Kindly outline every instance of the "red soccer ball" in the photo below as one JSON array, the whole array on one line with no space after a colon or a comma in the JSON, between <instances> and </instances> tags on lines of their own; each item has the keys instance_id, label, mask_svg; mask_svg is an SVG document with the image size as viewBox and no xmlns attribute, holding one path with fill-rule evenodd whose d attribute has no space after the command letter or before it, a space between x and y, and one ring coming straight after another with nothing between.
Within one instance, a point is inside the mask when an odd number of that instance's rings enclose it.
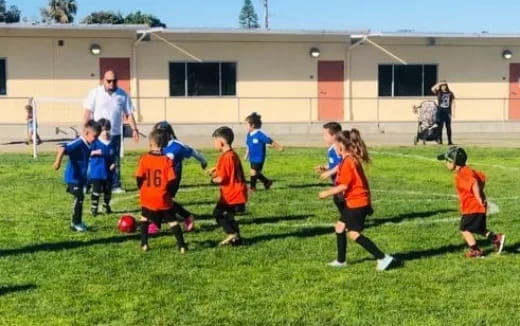
<instances>
[{"instance_id":1,"label":"red soccer ball","mask_svg":"<svg viewBox=\"0 0 520 326\"><path fill-rule=\"evenodd\" d=\"M136 221L134 217L130 215L123 215L118 221L117 226L120 231L124 233L132 233L136 231L136 227L137 225Z\"/></svg>"}]
</instances>

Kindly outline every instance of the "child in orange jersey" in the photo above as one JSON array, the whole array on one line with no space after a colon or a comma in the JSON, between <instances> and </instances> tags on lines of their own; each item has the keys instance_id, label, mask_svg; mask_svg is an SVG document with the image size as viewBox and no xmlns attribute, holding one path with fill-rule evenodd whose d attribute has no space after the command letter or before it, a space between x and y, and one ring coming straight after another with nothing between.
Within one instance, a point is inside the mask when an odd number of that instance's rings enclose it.
<instances>
[{"instance_id":1,"label":"child in orange jersey","mask_svg":"<svg viewBox=\"0 0 520 326\"><path fill-rule=\"evenodd\" d=\"M377 260L377 269L382 271L388 269L394 260L393 257L384 253L368 238L362 234L364 227L366 217L373 213L371 202L369 186L363 169L362 162L368 162L369 158L365 147L363 151L364 157L357 154L358 150L354 146L351 140L349 131L344 131L336 135L336 147L337 151L343 158L338 168L335 186L325 191L319 192L319 198L323 199L340 193L344 193L345 205L341 218L336 224L335 228L337 241L337 248L338 252L337 259L328 264L333 267L346 267L346 253L347 243L346 234L348 234L349 238L357 243L374 256Z\"/></svg>"},{"instance_id":2,"label":"child in orange jersey","mask_svg":"<svg viewBox=\"0 0 520 326\"><path fill-rule=\"evenodd\" d=\"M449 170L455 172L455 185L460 204L460 209L462 216L460 223L459 229L465 241L469 247L469 251L465 255L470 258L476 258L483 257L484 253L478 246L475 239L474 234L479 234L486 237L492 243L499 254L501 253L505 242L505 235L500 233L494 233L488 230L486 225L487 215L487 204L484 189L486 177L483 173L472 169L466 165L467 155L463 148L454 146L450 148L447 153L437 156L438 160L445 160Z\"/></svg>"},{"instance_id":3,"label":"child in orange jersey","mask_svg":"<svg viewBox=\"0 0 520 326\"><path fill-rule=\"evenodd\" d=\"M186 246L179 223L176 219L177 214L171 194L172 188L175 184L176 175L172 168L173 162L166 156L161 154L161 149L164 136L160 130L153 130L149 136L150 152L141 156L135 175L140 193L140 201L142 209L141 218L141 247L143 251L149 251L148 240L148 233L150 221L160 226L164 222L168 222L173 234L177 241L177 246L181 254L185 254Z\"/></svg>"},{"instance_id":4,"label":"child in orange jersey","mask_svg":"<svg viewBox=\"0 0 520 326\"><path fill-rule=\"evenodd\" d=\"M220 186L220 196L213 213L217 222L223 229L227 236L219 245L225 245L230 244L234 246L241 244L239 224L234 217L235 213L244 212L247 199L247 187L243 169L239 156L234 151L232 147L234 136L232 129L228 127L220 127L214 131L213 135L215 148L221 153L216 166L209 171L212 183Z\"/></svg>"}]
</instances>

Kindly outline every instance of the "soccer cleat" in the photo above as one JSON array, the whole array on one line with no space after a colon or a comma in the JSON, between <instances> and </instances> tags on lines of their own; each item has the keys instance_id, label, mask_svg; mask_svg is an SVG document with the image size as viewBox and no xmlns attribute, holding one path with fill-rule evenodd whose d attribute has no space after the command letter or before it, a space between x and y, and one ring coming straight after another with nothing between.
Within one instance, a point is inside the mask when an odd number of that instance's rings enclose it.
<instances>
[{"instance_id":1,"label":"soccer cleat","mask_svg":"<svg viewBox=\"0 0 520 326\"><path fill-rule=\"evenodd\" d=\"M389 255L385 255L385 257L381 259L377 260L377 265L376 269L380 271L383 271L388 269L394 260L394 258L393 257Z\"/></svg>"},{"instance_id":2,"label":"soccer cleat","mask_svg":"<svg viewBox=\"0 0 520 326\"><path fill-rule=\"evenodd\" d=\"M160 232L160 228L154 223L150 223L148 227L148 234L151 235L155 235L159 233Z\"/></svg>"},{"instance_id":3,"label":"soccer cleat","mask_svg":"<svg viewBox=\"0 0 520 326\"><path fill-rule=\"evenodd\" d=\"M498 254L501 254L502 251L505 243L505 235L501 233L497 233L495 236L495 239L493 240L493 244Z\"/></svg>"},{"instance_id":4,"label":"soccer cleat","mask_svg":"<svg viewBox=\"0 0 520 326\"><path fill-rule=\"evenodd\" d=\"M190 216L185 219L184 224L185 232L191 232L193 230L194 226L194 217L192 216Z\"/></svg>"},{"instance_id":5,"label":"soccer cleat","mask_svg":"<svg viewBox=\"0 0 520 326\"><path fill-rule=\"evenodd\" d=\"M123 194L127 192L122 188L120 187L115 187L117 188L113 188L112 191L113 194Z\"/></svg>"},{"instance_id":6,"label":"soccer cleat","mask_svg":"<svg viewBox=\"0 0 520 326\"><path fill-rule=\"evenodd\" d=\"M468 258L484 258L484 252L481 250L480 249L476 250L471 249L465 253L465 256Z\"/></svg>"},{"instance_id":7,"label":"soccer cleat","mask_svg":"<svg viewBox=\"0 0 520 326\"><path fill-rule=\"evenodd\" d=\"M185 254L187 250L187 248L183 247L179 248L180 255L181 254Z\"/></svg>"},{"instance_id":8,"label":"soccer cleat","mask_svg":"<svg viewBox=\"0 0 520 326\"><path fill-rule=\"evenodd\" d=\"M241 238L237 236L237 237L232 238L230 242L231 246L236 247L236 246L240 246L242 243L242 242Z\"/></svg>"},{"instance_id":9,"label":"soccer cleat","mask_svg":"<svg viewBox=\"0 0 520 326\"><path fill-rule=\"evenodd\" d=\"M272 189L271 188L274 182L271 180L267 181L264 185L266 190Z\"/></svg>"},{"instance_id":10,"label":"soccer cleat","mask_svg":"<svg viewBox=\"0 0 520 326\"><path fill-rule=\"evenodd\" d=\"M147 245L142 245L144 246L141 246L142 251L145 252L149 251L150 249L151 248Z\"/></svg>"},{"instance_id":11,"label":"soccer cleat","mask_svg":"<svg viewBox=\"0 0 520 326\"><path fill-rule=\"evenodd\" d=\"M71 223L71 225L70 227L72 231L79 232L85 232L87 231L87 227L84 223L80 222L82 223L76 223L78 224Z\"/></svg>"},{"instance_id":12,"label":"soccer cleat","mask_svg":"<svg viewBox=\"0 0 520 326\"><path fill-rule=\"evenodd\" d=\"M105 214L112 214L113 212L110 206L111 205L104 204L104 206L103 206Z\"/></svg>"},{"instance_id":13,"label":"soccer cleat","mask_svg":"<svg viewBox=\"0 0 520 326\"><path fill-rule=\"evenodd\" d=\"M329 263L328 262L328 266L338 268L342 268L347 266L347 263L345 262L340 262L336 260L333 261Z\"/></svg>"}]
</instances>

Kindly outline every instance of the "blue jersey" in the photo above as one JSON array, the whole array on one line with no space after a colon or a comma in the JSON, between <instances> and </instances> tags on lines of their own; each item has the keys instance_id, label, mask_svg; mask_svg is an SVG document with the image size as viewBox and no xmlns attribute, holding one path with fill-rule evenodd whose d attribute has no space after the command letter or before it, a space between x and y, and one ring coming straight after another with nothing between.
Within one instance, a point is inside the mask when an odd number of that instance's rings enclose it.
<instances>
[{"instance_id":1,"label":"blue jersey","mask_svg":"<svg viewBox=\"0 0 520 326\"><path fill-rule=\"evenodd\" d=\"M69 156L69 159L66 166L64 177L66 184L86 185L87 181L87 173L91 151L91 147L83 137L80 137L64 146L65 154Z\"/></svg>"},{"instance_id":2,"label":"blue jersey","mask_svg":"<svg viewBox=\"0 0 520 326\"><path fill-rule=\"evenodd\" d=\"M190 158L194 154L194 150L190 147L177 140L171 140L165 148L162 149L162 153L170 158L174 163L174 169L176 173L177 179L181 178L182 174L182 170L183 160Z\"/></svg>"},{"instance_id":3,"label":"blue jersey","mask_svg":"<svg viewBox=\"0 0 520 326\"><path fill-rule=\"evenodd\" d=\"M338 155L335 149L334 145L330 146L327 152L328 166L329 170L334 168L340 164L342 160L342 157ZM331 176L332 181L334 182L336 178L336 174L335 174Z\"/></svg>"},{"instance_id":4,"label":"blue jersey","mask_svg":"<svg viewBox=\"0 0 520 326\"><path fill-rule=\"evenodd\" d=\"M248 150L249 161L252 163L264 163L266 156L266 144L272 144L273 140L268 136L260 129L257 129L247 134L246 143Z\"/></svg>"},{"instance_id":5,"label":"blue jersey","mask_svg":"<svg viewBox=\"0 0 520 326\"><path fill-rule=\"evenodd\" d=\"M109 167L115 162L115 156L116 152L113 146L110 141L104 141L99 139L92 144L91 149L93 151L101 150L101 155L92 155L90 159L89 170L89 179L94 180L112 180L113 174Z\"/></svg>"}]
</instances>

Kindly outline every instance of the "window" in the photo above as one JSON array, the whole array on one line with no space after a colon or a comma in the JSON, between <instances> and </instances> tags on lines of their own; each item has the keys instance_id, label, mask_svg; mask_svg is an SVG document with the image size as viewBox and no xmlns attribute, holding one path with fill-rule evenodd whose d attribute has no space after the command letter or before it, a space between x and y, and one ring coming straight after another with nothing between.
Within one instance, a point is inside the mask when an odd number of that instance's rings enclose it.
<instances>
[{"instance_id":1,"label":"window","mask_svg":"<svg viewBox=\"0 0 520 326\"><path fill-rule=\"evenodd\" d=\"M437 81L437 65L379 65L378 70L378 94L380 97L399 96L427 96L432 95L431 89Z\"/></svg>"},{"instance_id":2,"label":"window","mask_svg":"<svg viewBox=\"0 0 520 326\"><path fill-rule=\"evenodd\" d=\"M170 96L178 97L179 96L188 96L192 97L201 96L236 96L236 63L219 62L207 63L185 63L172 62L169 66L170 92Z\"/></svg>"},{"instance_id":3,"label":"window","mask_svg":"<svg viewBox=\"0 0 520 326\"><path fill-rule=\"evenodd\" d=\"M0 95L5 95L7 94L6 83L6 60L4 59L0 59Z\"/></svg>"}]
</instances>

